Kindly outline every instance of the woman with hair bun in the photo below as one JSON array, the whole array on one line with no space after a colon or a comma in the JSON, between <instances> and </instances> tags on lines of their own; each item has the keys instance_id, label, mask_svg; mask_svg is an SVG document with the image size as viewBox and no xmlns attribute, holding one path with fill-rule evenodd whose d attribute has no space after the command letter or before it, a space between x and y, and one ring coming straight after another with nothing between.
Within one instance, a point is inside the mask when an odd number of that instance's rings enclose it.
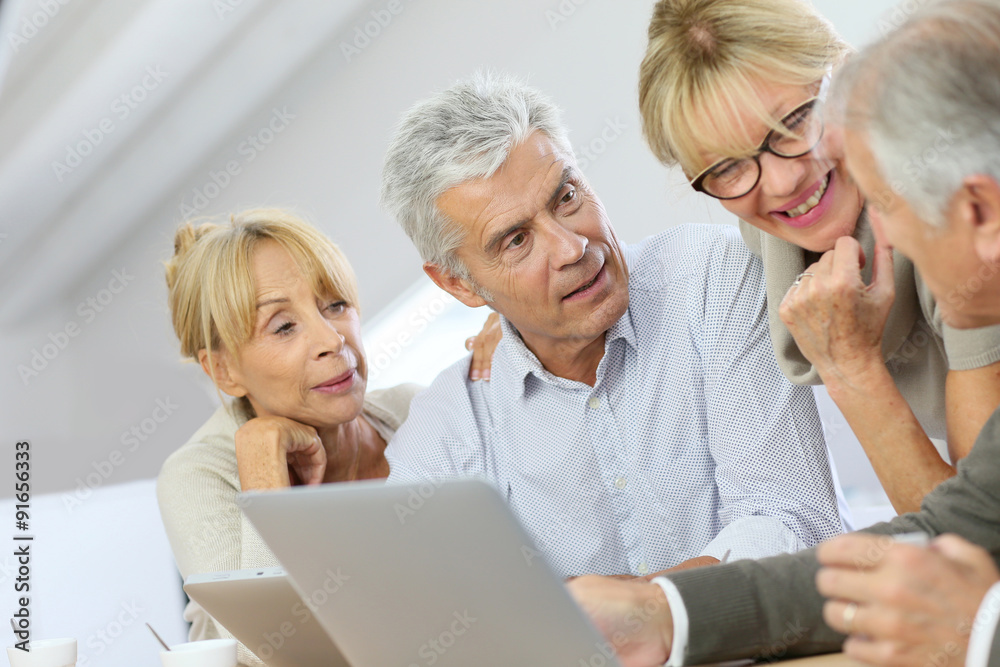
<instances>
[{"instance_id":1,"label":"woman with hair bun","mask_svg":"<svg viewBox=\"0 0 1000 667\"><path fill-rule=\"evenodd\" d=\"M335 244L303 220L283 210L259 209L239 213L227 224L183 225L176 234L174 256L165 265L172 321L184 356L196 360L221 392L231 397L162 467L157 488L161 514L181 575L278 565L277 560L239 510L239 492L311 484L385 478L390 471L383 450L407 416L410 402L421 386L405 385L366 394L367 365L360 332L357 286L352 268ZM193 601L184 612L191 625L190 640L232 636ZM264 664L241 643L238 654L242 665ZM476 350L489 358L493 347L479 345Z\"/></svg>"},{"instance_id":2,"label":"woman with hair bun","mask_svg":"<svg viewBox=\"0 0 1000 667\"><path fill-rule=\"evenodd\" d=\"M771 340L781 369L794 384L824 384L863 446L893 506L899 513L918 510L925 493L956 473L952 464L967 455L982 426L1000 401L1000 329L957 330L943 321L935 300L910 261L877 242L866 213L866 203L844 165L841 131L824 119L822 107L831 74L852 51L822 16L805 0L659 0L649 25L647 50L640 70L639 101L646 141L662 164L681 167L694 189L715 198L736 217L747 246L762 260L766 279ZM946 439L951 462L943 460L928 436Z\"/></svg>"}]
</instances>

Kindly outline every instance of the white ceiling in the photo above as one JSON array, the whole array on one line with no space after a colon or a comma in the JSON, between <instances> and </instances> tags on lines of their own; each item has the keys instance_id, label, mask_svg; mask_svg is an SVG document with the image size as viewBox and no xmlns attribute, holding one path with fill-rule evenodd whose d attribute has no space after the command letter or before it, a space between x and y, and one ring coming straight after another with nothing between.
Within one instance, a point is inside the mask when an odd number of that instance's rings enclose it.
<instances>
[{"instance_id":1,"label":"white ceiling","mask_svg":"<svg viewBox=\"0 0 1000 667\"><path fill-rule=\"evenodd\" d=\"M23 4L22 15L39 26L36 33L18 23L17 52L0 103L0 201L5 237L0 245L0 283L30 287L0 294L0 323L30 318L74 286L162 201L179 187L244 120L289 80L343 25L368 3L363 0L320 2L313 0L137 0L35 0Z\"/></svg>"}]
</instances>

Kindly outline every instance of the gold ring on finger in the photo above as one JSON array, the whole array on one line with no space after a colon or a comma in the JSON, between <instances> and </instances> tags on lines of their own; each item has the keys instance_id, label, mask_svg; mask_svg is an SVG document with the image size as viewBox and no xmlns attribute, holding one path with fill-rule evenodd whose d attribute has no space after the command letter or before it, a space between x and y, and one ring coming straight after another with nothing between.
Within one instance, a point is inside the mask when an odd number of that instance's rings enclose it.
<instances>
[{"instance_id":1,"label":"gold ring on finger","mask_svg":"<svg viewBox=\"0 0 1000 667\"><path fill-rule=\"evenodd\" d=\"M793 283L793 286L799 286L801 283L803 278L808 277L814 277L814 274L810 272L803 272L798 275Z\"/></svg>"},{"instance_id":2,"label":"gold ring on finger","mask_svg":"<svg viewBox=\"0 0 1000 667\"><path fill-rule=\"evenodd\" d=\"M854 602L849 602L845 608L843 614L843 624L845 628L845 633L848 635L852 633L853 625L858 609L858 605Z\"/></svg>"}]
</instances>

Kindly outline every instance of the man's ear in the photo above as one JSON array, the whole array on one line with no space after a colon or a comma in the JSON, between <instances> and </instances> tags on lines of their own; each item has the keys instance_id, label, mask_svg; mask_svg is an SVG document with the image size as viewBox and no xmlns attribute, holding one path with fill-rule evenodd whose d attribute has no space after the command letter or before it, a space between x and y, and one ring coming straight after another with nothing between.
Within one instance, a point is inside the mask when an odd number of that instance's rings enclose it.
<instances>
[{"instance_id":1,"label":"man's ear","mask_svg":"<svg viewBox=\"0 0 1000 667\"><path fill-rule=\"evenodd\" d=\"M241 397L246 396L248 392L237 379L238 374L232 364L228 354L223 350L215 350L211 356L211 367L209 361L209 356L207 350L203 349L198 351L198 360L203 370L214 382L219 390L233 397Z\"/></svg>"},{"instance_id":2,"label":"man's ear","mask_svg":"<svg viewBox=\"0 0 1000 667\"><path fill-rule=\"evenodd\" d=\"M976 252L983 262L994 265L1000 265L1000 185L993 177L983 174L975 174L964 179L961 215L964 223L973 235Z\"/></svg>"},{"instance_id":3,"label":"man's ear","mask_svg":"<svg viewBox=\"0 0 1000 667\"><path fill-rule=\"evenodd\" d=\"M448 270L427 261L423 266L424 271L436 285L453 296L468 307L477 308L489 303L479 295L468 280L456 276Z\"/></svg>"}]
</instances>

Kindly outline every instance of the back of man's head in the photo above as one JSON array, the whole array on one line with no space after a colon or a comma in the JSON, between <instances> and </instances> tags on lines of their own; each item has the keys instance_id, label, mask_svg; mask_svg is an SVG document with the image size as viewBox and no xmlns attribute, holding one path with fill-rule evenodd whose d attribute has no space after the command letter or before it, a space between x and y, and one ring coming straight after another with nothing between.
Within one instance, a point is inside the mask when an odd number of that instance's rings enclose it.
<instances>
[{"instance_id":1,"label":"back of man's head","mask_svg":"<svg viewBox=\"0 0 1000 667\"><path fill-rule=\"evenodd\" d=\"M833 95L846 101L845 122L849 128L866 134L884 180L929 224L943 225L946 208L967 175L987 174L1000 183L1000 0L938 0L919 9L894 32L862 51L842 69Z\"/></svg>"},{"instance_id":2,"label":"back of man's head","mask_svg":"<svg viewBox=\"0 0 1000 667\"><path fill-rule=\"evenodd\" d=\"M492 176L507 159L511 150L536 130L543 132L558 147L569 155L573 154L558 108L538 91L512 76L479 71L471 77L415 105L402 117L385 159L382 181L382 205L404 228L425 261L435 264L458 276L467 277L467 272L453 253L463 239L462 230L444 217L437 208L437 201L446 191L467 181Z\"/></svg>"}]
</instances>

